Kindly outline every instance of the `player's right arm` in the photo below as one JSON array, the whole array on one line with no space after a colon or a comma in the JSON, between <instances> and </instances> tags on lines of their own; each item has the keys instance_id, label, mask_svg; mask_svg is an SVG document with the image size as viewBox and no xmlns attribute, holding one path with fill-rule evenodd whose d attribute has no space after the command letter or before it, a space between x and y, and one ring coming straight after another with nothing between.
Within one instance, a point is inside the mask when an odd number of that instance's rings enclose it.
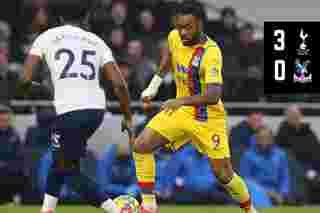
<instances>
[{"instance_id":1,"label":"player's right arm","mask_svg":"<svg viewBox=\"0 0 320 213\"><path fill-rule=\"evenodd\" d=\"M105 78L111 81L112 83L115 95L118 97L120 104L120 109L124 115L126 120L130 123L132 122L132 114L130 110L130 98L127 83L126 83L122 74L118 66L115 62L108 62L110 63L106 63L103 67L103 70ZM130 125L132 128L132 124L130 124Z\"/></svg>"},{"instance_id":2,"label":"player's right arm","mask_svg":"<svg viewBox=\"0 0 320 213\"><path fill-rule=\"evenodd\" d=\"M153 77L147 88L142 92L141 97L142 98L144 102L148 102L157 95L159 88L161 85L164 77L166 73L170 70L171 64L171 51L170 51L172 44L171 37L173 36L169 36L173 33L170 33L168 37L168 47L165 47L161 48L160 53L160 61L159 68L157 72Z\"/></svg>"},{"instance_id":3,"label":"player's right arm","mask_svg":"<svg viewBox=\"0 0 320 213\"><path fill-rule=\"evenodd\" d=\"M124 116L124 118L121 123L121 131L127 130L130 138L132 138L133 127L132 118L132 114L130 108L130 98L127 84L113 56L112 52L109 47L105 44L103 40L97 37L99 41L100 55L100 67L102 70L102 77L112 82L113 89L115 94L119 100L120 104L120 109Z\"/></svg>"},{"instance_id":4,"label":"player's right arm","mask_svg":"<svg viewBox=\"0 0 320 213\"><path fill-rule=\"evenodd\" d=\"M124 116L126 123L129 124L129 128L133 127L132 126L132 114L130 108L130 98L127 84L120 70L120 69L114 59L112 52L108 46L100 39L101 56L100 63L100 67L102 68L103 76L106 79L111 81L112 83L113 89L115 94L119 100L120 104L120 109Z\"/></svg>"},{"instance_id":5,"label":"player's right arm","mask_svg":"<svg viewBox=\"0 0 320 213\"><path fill-rule=\"evenodd\" d=\"M25 60L23 67L23 73L21 81L18 83L19 87L19 88L23 93L27 93L28 92L30 88L42 89L41 85L39 83L35 82L32 81L34 67L35 67L41 62L44 55L45 50L46 46L46 39L45 37L42 33L41 35L37 37L32 46Z\"/></svg>"}]
</instances>

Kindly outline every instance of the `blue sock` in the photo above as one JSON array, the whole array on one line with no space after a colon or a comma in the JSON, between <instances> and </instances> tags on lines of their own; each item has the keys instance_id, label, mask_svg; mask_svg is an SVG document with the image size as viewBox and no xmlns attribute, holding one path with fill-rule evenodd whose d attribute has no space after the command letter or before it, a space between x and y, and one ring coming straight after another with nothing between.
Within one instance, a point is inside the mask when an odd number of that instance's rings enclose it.
<instances>
[{"instance_id":1,"label":"blue sock","mask_svg":"<svg viewBox=\"0 0 320 213\"><path fill-rule=\"evenodd\" d=\"M65 175L64 172L55 168L51 168L49 171L48 177L47 180L47 184L46 193L50 195L54 196L58 198L63 184L64 184Z\"/></svg>"}]
</instances>

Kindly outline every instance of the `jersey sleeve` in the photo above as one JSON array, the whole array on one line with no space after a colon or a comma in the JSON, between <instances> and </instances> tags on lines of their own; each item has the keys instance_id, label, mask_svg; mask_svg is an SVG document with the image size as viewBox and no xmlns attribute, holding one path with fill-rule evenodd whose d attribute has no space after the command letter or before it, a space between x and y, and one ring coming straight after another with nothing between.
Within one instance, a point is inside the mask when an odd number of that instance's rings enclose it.
<instances>
[{"instance_id":1,"label":"jersey sleeve","mask_svg":"<svg viewBox=\"0 0 320 213\"><path fill-rule=\"evenodd\" d=\"M178 36L178 32L177 30L173 30L169 33L167 41L168 43L168 47L170 51L170 52L174 52L173 51L175 48Z\"/></svg>"},{"instance_id":2,"label":"jersey sleeve","mask_svg":"<svg viewBox=\"0 0 320 213\"><path fill-rule=\"evenodd\" d=\"M31 55L35 55L40 57L43 58L45 54L45 51L47 47L47 43L46 34L40 34L35 40L32 45L30 51L29 49L29 54Z\"/></svg>"},{"instance_id":3,"label":"jersey sleeve","mask_svg":"<svg viewBox=\"0 0 320 213\"><path fill-rule=\"evenodd\" d=\"M220 48L217 46L212 46L208 47L203 57L203 61L201 67L203 70L205 78L205 83L207 84L212 83L221 84L223 83L222 70L222 56Z\"/></svg>"},{"instance_id":4,"label":"jersey sleeve","mask_svg":"<svg viewBox=\"0 0 320 213\"><path fill-rule=\"evenodd\" d=\"M101 42L101 58L100 67L102 67L106 64L111 62L115 62L115 60L113 56L113 54L110 48L102 41Z\"/></svg>"}]
</instances>

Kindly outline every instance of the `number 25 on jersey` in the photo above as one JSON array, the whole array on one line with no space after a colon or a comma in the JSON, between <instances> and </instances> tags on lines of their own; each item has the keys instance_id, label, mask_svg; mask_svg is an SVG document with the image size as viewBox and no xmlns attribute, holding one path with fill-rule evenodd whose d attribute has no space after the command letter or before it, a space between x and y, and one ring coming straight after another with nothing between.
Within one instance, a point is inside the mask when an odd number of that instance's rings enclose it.
<instances>
[{"instance_id":1,"label":"number 25 on jersey","mask_svg":"<svg viewBox=\"0 0 320 213\"><path fill-rule=\"evenodd\" d=\"M59 49L55 54L55 60L60 60L61 56L65 54L68 58L59 78L59 79L72 78L79 78L79 77L85 80L94 80L96 77L96 69L94 65L90 60L90 57L96 56L96 51L90 50L82 50L81 57L81 65L87 66L90 69L91 73L86 73L78 71L78 72L74 71L71 69L73 64L77 61L75 55L72 50L63 48L64 49Z\"/></svg>"}]
</instances>

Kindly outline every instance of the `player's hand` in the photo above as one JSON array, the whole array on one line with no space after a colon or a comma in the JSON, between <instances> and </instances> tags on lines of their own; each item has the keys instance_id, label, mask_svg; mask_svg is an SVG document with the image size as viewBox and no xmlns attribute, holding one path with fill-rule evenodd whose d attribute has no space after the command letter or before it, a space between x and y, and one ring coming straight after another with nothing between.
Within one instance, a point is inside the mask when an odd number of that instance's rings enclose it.
<instances>
[{"instance_id":1,"label":"player's hand","mask_svg":"<svg viewBox=\"0 0 320 213\"><path fill-rule=\"evenodd\" d=\"M147 114L151 112L152 108L151 103L151 99L148 98L150 97L147 97L143 99L143 110L145 114Z\"/></svg>"},{"instance_id":2,"label":"player's hand","mask_svg":"<svg viewBox=\"0 0 320 213\"><path fill-rule=\"evenodd\" d=\"M163 111L169 114L171 114L175 111L178 110L182 105L183 107L183 102L181 100L177 99L170 99L166 101L162 104L161 109Z\"/></svg>"},{"instance_id":3,"label":"player's hand","mask_svg":"<svg viewBox=\"0 0 320 213\"><path fill-rule=\"evenodd\" d=\"M126 131L128 134L129 138L129 142L132 143L133 143L134 137L133 124L132 119L128 119L124 118L123 119L121 123L121 130L122 132Z\"/></svg>"}]
</instances>

